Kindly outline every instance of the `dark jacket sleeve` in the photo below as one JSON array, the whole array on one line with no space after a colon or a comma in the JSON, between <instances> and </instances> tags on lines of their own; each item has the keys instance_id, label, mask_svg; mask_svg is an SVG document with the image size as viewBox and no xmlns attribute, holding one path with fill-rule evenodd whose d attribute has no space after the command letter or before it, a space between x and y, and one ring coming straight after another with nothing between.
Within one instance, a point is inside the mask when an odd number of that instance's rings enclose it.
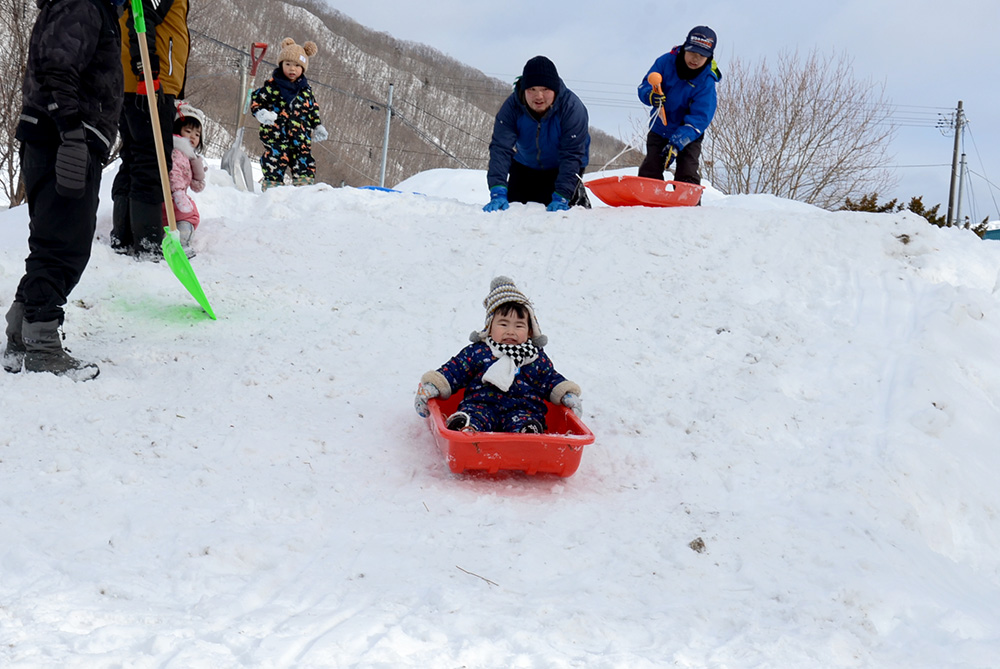
<instances>
[{"instance_id":1,"label":"dark jacket sleeve","mask_svg":"<svg viewBox=\"0 0 1000 669\"><path fill-rule=\"evenodd\" d=\"M437 370L448 382L453 391L466 386L484 373L488 363L492 362L492 356L487 345L483 343L476 343L468 345L441 367Z\"/></svg>"},{"instance_id":2,"label":"dark jacket sleeve","mask_svg":"<svg viewBox=\"0 0 1000 669\"><path fill-rule=\"evenodd\" d=\"M540 391L543 398L547 398L553 389L561 382L566 381L565 377L556 371L551 360L544 351L540 351L536 360L532 363L522 368L522 372L526 372L526 376L529 383Z\"/></svg>"},{"instance_id":3,"label":"dark jacket sleeve","mask_svg":"<svg viewBox=\"0 0 1000 669\"><path fill-rule=\"evenodd\" d=\"M308 108L304 125L310 131L321 125L322 121L319 112L319 107L312 89L310 87L308 98L309 101Z\"/></svg>"},{"instance_id":4,"label":"dark jacket sleeve","mask_svg":"<svg viewBox=\"0 0 1000 669\"><path fill-rule=\"evenodd\" d=\"M589 116L585 106L578 96L567 89L563 92L567 95L562 109L561 132L559 151L559 170L554 188L555 192L569 199L578 188L580 170L588 164L590 139L589 132Z\"/></svg>"},{"instance_id":5,"label":"dark jacket sleeve","mask_svg":"<svg viewBox=\"0 0 1000 669\"><path fill-rule=\"evenodd\" d=\"M271 80L268 80L264 85L252 92L251 97L251 102L249 110L251 115L255 114L262 109L271 109L271 102L270 97L268 94L268 85Z\"/></svg>"},{"instance_id":6,"label":"dark jacket sleeve","mask_svg":"<svg viewBox=\"0 0 1000 669\"><path fill-rule=\"evenodd\" d=\"M80 126L82 121L79 105L83 70L93 59L100 37L102 19L99 8L89 2L62 2L50 6L44 28L33 45L28 67L32 69L25 87L25 102L36 105L47 112L55 122L61 132ZM29 90L36 86L38 90Z\"/></svg>"},{"instance_id":7,"label":"dark jacket sleeve","mask_svg":"<svg viewBox=\"0 0 1000 669\"><path fill-rule=\"evenodd\" d=\"M518 136L517 121L519 111L516 93L512 93L503 104L495 119L493 133L489 149L490 153L490 159L487 175L488 187L501 186L506 186Z\"/></svg>"},{"instance_id":8,"label":"dark jacket sleeve","mask_svg":"<svg viewBox=\"0 0 1000 669\"><path fill-rule=\"evenodd\" d=\"M173 0L142 0L143 12L151 67L154 78L158 77L160 70L159 57L156 50L156 29L163 21L173 4ZM137 75L142 73L141 60L141 54L134 23L134 17L130 8L128 9L127 24L130 61L133 73Z\"/></svg>"}]
</instances>

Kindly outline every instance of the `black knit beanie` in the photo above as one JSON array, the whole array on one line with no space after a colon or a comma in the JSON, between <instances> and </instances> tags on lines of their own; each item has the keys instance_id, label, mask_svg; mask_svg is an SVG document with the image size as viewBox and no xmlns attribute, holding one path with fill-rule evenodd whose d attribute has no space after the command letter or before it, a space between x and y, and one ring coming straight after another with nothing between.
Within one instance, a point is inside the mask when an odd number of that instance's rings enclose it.
<instances>
[{"instance_id":1,"label":"black knit beanie","mask_svg":"<svg viewBox=\"0 0 1000 669\"><path fill-rule=\"evenodd\" d=\"M555 65L548 58L539 55L531 59L525 64L520 82L521 90L523 91L536 86L544 87L558 92L559 86L559 76Z\"/></svg>"}]
</instances>

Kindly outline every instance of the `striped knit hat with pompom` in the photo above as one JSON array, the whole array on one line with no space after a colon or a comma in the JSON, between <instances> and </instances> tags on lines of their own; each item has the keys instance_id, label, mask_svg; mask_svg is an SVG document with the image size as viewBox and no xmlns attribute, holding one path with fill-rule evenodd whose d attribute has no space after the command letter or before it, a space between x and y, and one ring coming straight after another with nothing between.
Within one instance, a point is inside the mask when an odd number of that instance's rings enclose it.
<instances>
[{"instance_id":1,"label":"striped knit hat with pompom","mask_svg":"<svg viewBox=\"0 0 1000 669\"><path fill-rule=\"evenodd\" d=\"M541 331L531 302L516 286L511 278L504 276L497 276L491 281L489 293L483 303L486 310L486 318L483 330L474 332L470 336L470 340L474 342L485 341L488 336L494 314L498 307L510 301L524 306L527 312L531 331L531 340L539 349L544 347L547 343L547 337Z\"/></svg>"}]
</instances>

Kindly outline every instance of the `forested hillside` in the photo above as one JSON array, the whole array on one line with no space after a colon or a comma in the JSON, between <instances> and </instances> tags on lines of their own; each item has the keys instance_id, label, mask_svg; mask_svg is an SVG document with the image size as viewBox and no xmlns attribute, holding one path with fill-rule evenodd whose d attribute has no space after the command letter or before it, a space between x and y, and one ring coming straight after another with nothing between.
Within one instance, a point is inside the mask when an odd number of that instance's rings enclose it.
<instances>
[{"instance_id":1,"label":"forested hillside","mask_svg":"<svg viewBox=\"0 0 1000 669\"><path fill-rule=\"evenodd\" d=\"M210 156L218 156L231 145L237 125L237 107L241 97L239 64L253 41L270 44L254 82L258 87L273 70L281 38L292 37L300 44L310 39L319 46L307 74L321 107L322 120L330 132L330 139L314 148L318 179L333 184L364 185L378 183L386 118L385 108L389 84L393 84L392 117L385 180L389 186L421 171L437 167L485 169L494 115L513 84L495 79L450 58L429 46L400 40L369 29L313 0L219 0L193 3L189 23L193 34L186 96L212 119L205 135ZM591 169L599 168L624 147L619 140L599 131L592 131ZM253 117L246 122L244 149L255 160L261 150ZM639 155L631 152L615 161L616 166L638 164Z\"/></svg>"}]
</instances>

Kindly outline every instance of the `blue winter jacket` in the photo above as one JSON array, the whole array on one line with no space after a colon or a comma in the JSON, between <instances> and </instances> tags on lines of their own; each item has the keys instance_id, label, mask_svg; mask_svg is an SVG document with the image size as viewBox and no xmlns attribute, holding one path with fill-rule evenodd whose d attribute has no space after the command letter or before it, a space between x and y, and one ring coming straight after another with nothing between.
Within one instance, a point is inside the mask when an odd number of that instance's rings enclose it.
<instances>
[{"instance_id":1,"label":"blue winter jacket","mask_svg":"<svg viewBox=\"0 0 1000 669\"><path fill-rule=\"evenodd\" d=\"M420 381L434 384L444 399L460 388L465 388L464 401L471 401L490 407L499 412L523 411L544 418L546 411L544 399L558 405L567 392L580 393L579 386L556 371L550 359L544 351L539 350L537 359L520 367L510 388L505 392L483 380L483 376L496 359L487 343L479 342L468 345L441 367L424 375Z\"/></svg>"},{"instance_id":2,"label":"blue winter jacket","mask_svg":"<svg viewBox=\"0 0 1000 669\"><path fill-rule=\"evenodd\" d=\"M490 149L490 159L487 177L489 187L506 186L512 159L531 169L542 170L558 169L554 191L569 199L576 190L580 171L588 165L590 140L588 112L579 97L566 87L561 78L553 105L540 119L536 119L525 105L518 82L513 93L506 100L496 116Z\"/></svg>"},{"instance_id":3,"label":"blue winter jacket","mask_svg":"<svg viewBox=\"0 0 1000 669\"><path fill-rule=\"evenodd\" d=\"M714 117L717 107L716 84L722 79L714 60L693 79L684 81L677 74L675 60L682 55L681 46L674 49L658 58L648 72L659 72L663 79L661 84L666 101L664 106L668 125L663 124L655 107L650 111L655 120L650 130L671 140L678 139L672 143L682 148L703 135ZM645 105L651 105L650 96L653 90L646 75L638 88L638 97Z\"/></svg>"}]
</instances>

